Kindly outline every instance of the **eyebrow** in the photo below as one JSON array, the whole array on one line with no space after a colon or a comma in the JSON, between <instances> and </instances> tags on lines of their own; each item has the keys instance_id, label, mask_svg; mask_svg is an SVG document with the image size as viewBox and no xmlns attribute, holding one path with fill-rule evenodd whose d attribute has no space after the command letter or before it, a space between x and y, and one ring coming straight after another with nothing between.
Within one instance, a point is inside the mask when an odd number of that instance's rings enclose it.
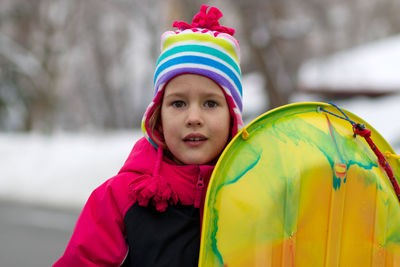
<instances>
[{"instance_id":1,"label":"eyebrow","mask_svg":"<svg viewBox=\"0 0 400 267\"><path fill-rule=\"evenodd\" d=\"M173 98L182 98L186 96L182 93L170 93L168 94L164 94L164 98L163 96L164 99Z\"/></svg>"},{"instance_id":2,"label":"eyebrow","mask_svg":"<svg viewBox=\"0 0 400 267\"><path fill-rule=\"evenodd\" d=\"M224 100L225 98L226 97L222 94L223 95L212 93L208 94L207 95L206 93L205 98L214 98L220 100Z\"/></svg>"},{"instance_id":3,"label":"eyebrow","mask_svg":"<svg viewBox=\"0 0 400 267\"><path fill-rule=\"evenodd\" d=\"M165 91L164 96L180 96L186 94L184 93L178 92L174 92L170 93L166 92Z\"/></svg>"},{"instance_id":4,"label":"eyebrow","mask_svg":"<svg viewBox=\"0 0 400 267\"><path fill-rule=\"evenodd\" d=\"M166 98L171 97L186 97L186 93L176 92L172 92L174 93L168 93L164 94L165 99ZM223 93L222 95L217 93L209 92L211 93L207 93L203 94L203 97L207 98L212 97L221 98L225 98L225 96Z\"/></svg>"}]
</instances>

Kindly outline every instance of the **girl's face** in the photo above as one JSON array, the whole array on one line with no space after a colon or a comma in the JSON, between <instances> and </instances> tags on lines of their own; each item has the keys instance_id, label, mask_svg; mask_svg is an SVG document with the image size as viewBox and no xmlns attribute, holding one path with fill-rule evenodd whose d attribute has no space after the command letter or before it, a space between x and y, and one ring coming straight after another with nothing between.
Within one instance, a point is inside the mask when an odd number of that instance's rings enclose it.
<instances>
[{"instance_id":1,"label":"girl's face","mask_svg":"<svg viewBox=\"0 0 400 267\"><path fill-rule=\"evenodd\" d=\"M172 79L166 86L163 99L161 106L161 127L167 147L177 161L182 164L206 164L211 162L217 158L226 145L229 136L230 128L230 116L228 104L221 89L215 82L208 78L199 75L189 74L183 74Z\"/></svg>"}]
</instances>

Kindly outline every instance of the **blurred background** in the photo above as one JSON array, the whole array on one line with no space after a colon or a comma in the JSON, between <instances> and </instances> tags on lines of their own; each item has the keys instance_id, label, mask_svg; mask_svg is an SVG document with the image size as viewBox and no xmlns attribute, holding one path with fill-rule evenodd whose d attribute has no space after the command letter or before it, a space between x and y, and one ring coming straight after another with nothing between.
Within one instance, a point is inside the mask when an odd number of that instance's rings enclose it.
<instances>
[{"instance_id":1,"label":"blurred background","mask_svg":"<svg viewBox=\"0 0 400 267\"><path fill-rule=\"evenodd\" d=\"M142 135L139 129L142 116L153 95L152 83L154 66L159 53L159 39L162 32L172 29L173 20L183 20L189 23L203 3L218 7L224 15L220 22L224 26L236 28L235 36L241 44L244 103L244 120L248 122L272 108L291 103L306 101L333 102L359 116L373 126L392 146L398 154L400 150L400 122L396 118L400 112L400 0L216 0L212 1L184 0L1 0L0 5L0 266L49 266L63 253L80 210L92 190L118 172L133 145Z\"/></svg>"}]
</instances>

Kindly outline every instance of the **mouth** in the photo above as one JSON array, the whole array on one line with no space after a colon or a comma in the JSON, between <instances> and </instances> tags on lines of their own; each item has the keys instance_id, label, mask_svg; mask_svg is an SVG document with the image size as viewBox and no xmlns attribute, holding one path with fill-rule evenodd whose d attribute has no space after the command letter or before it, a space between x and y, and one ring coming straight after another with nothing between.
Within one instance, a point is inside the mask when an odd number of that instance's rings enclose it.
<instances>
[{"instance_id":1,"label":"mouth","mask_svg":"<svg viewBox=\"0 0 400 267\"><path fill-rule=\"evenodd\" d=\"M197 146L202 144L208 140L204 135L200 134L189 134L183 138L183 141L187 144L193 146Z\"/></svg>"}]
</instances>

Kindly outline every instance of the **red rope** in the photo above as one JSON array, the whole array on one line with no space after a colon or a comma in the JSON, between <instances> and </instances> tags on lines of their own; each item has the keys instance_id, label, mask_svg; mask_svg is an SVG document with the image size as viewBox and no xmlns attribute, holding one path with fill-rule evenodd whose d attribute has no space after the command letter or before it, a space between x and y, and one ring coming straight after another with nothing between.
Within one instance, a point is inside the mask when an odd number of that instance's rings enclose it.
<instances>
[{"instance_id":1,"label":"red rope","mask_svg":"<svg viewBox=\"0 0 400 267\"><path fill-rule=\"evenodd\" d=\"M364 125L360 124L353 124L353 129L354 135L359 135L365 138L366 141L370 147L374 152L378 159L379 163L384 169L388 176L398 199L400 202L400 188L394 176L393 171L390 165L387 161L382 153L376 146L372 140L370 136L371 136L371 132L368 128L367 130Z\"/></svg>"}]
</instances>

